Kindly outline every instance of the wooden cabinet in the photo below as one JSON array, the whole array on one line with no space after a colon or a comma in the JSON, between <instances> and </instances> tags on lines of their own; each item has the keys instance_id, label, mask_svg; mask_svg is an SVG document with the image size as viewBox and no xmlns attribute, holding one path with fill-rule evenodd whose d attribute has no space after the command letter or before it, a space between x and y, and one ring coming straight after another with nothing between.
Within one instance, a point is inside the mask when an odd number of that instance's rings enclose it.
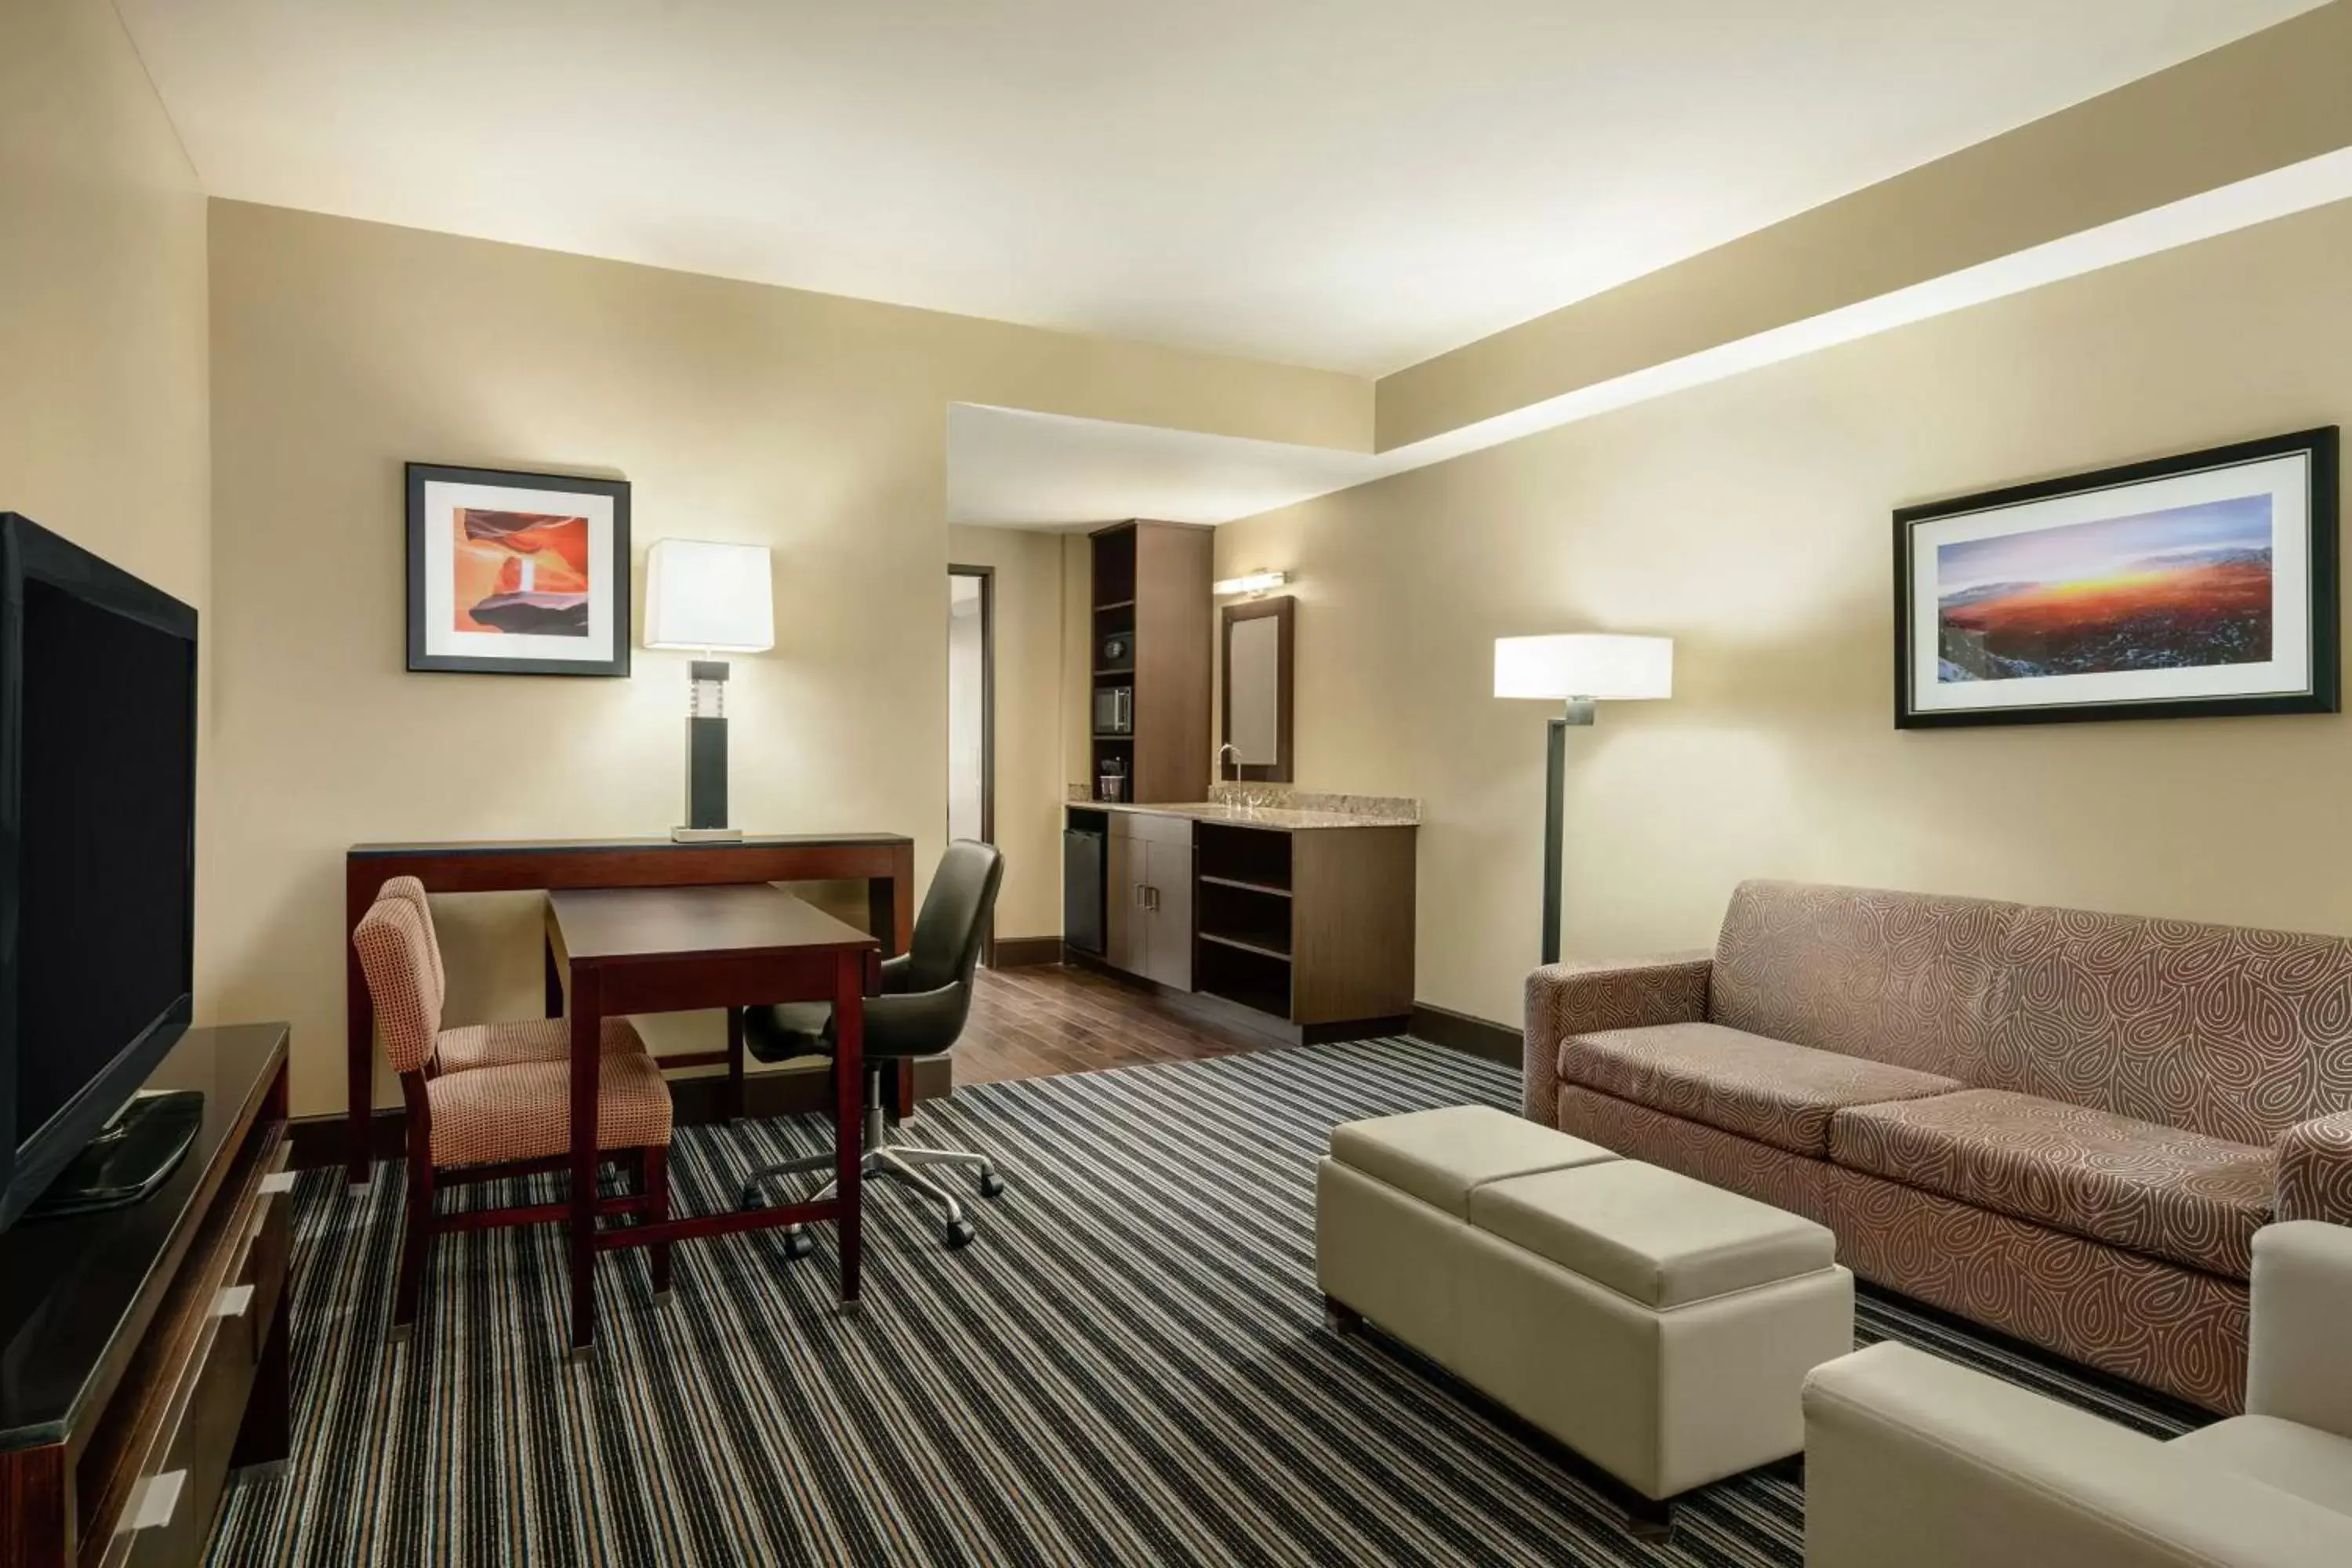
<instances>
[{"instance_id":1,"label":"wooden cabinet","mask_svg":"<svg viewBox=\"0 0 2352 1568\"><path fill-rule=\"evenodd\" d=\"M1157 521L1129 521L1098 531L1091 536L1090 750L1094 774L1087 786L1100 799L1100 778L1114 770L1125 780L1121 799L1129 802L1198 802L1205 797L1211 774L1211 675L1213 641L1212 530Z\"/></svg>"},{"instance_id":2,"label":"wooden cabinet","mask_svg":"<svg viewBox=\"0 0 2352 1568\"><path fill-rule=\"evenodd\" d=\"M1273 820L1244 823L1176 812L1107 811L1074 805L1068 814L1073 830L1106 835L1102 963L1173 992L1210 995L1251 1010L1285 1037L1304 1040L1360 1037L1402 1030L1413 1004L1416 827L1407 825L1292 827ZM1071 893L1073 930L1084 922L1089 888Z\"/></svg>"},{"instance_id":3,"label":"wooden cabinet","mask_svg":"<svg viewBox=\"0 0 2352 1568\"><path fill-rule=\"evenodd\" d=\"M1308 1038L1327 1038L1401 1029L1412 1006L1416 829L1410 826L1295 829L1203 821L1197 826L1198 913L1196 988L1285 1018Z\"/></svg>"},{"instance_id":4,"label":"wooden cabinet","mask_svg":"<svg viewBox=\"0 0 2352 1568\"><path fill-rule=\"evenodd\" d=\"M194 1147L155 1192L136 1205L20 1225L0 1238L0 1568L107 1568L201 1563L229 1469L287 1459L290 1442L289 1221L285 1155L287 1030L278 1025L190 1030L159 1065L147 1088L202 1091L205 1116Z\"/></svg>"},{"instance_id":5,"label":"wooden cabinet","mask_svg":"<svg viewBox=\"0 0 2352 1568\"><path fill-rule=\"evenodd\" d=\"M1109 821L1106 961L1117 968L1178 991L1192 989L1194 887L1192 823L1181 817L1116 812Z\"/></svg>"}]
</instances>

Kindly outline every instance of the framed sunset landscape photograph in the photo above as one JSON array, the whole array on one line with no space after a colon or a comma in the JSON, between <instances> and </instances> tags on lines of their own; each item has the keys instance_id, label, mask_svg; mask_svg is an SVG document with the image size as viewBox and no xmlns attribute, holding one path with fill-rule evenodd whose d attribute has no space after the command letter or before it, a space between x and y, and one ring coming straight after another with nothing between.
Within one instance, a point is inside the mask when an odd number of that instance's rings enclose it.
<instances>
[{"instance_id":1,"label":"framed sunset landscape photograph","mask_svg":"<svg viewBox=\"0 0 2352 1568\"><path fill-rule=\"evenodd\" d=\"M410 671L625 676L629 668L629 487L626 481L410 463L406 467L407 666Z\"/></svg>"},{"instance_id":2,"label":"framed sunset landscape photograph","mask_svg":"<svg viewBox=\"0 0 2352 1568\"><path fill-rule=\"evenodd\" d=\"M1895 512L1895 726L1900 729L2140 718L2330 712L2338 711L2337 429L2327 427L1904 509Z\"/></svg>"}]
</instances>

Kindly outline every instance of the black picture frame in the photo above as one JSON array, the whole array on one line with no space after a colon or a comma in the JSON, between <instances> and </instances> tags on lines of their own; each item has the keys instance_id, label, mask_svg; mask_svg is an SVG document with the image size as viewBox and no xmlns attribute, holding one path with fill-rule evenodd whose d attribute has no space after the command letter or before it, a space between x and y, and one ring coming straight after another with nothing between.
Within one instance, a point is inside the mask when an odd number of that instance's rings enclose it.
<instances>
[{"instance_id":1,"label":"black picture frame","mask_svg":"<svg viewBox=\"0 0 2352 1568\"><path fill-rule=\"evenodd\" d=\"M2326 426L2024 484L1896 510L1893 514L1895 636L1894 660L1894 719L1897 730L2203 717L2332 713L2340 711L2339 502L2338 426ZM1921 710L1914 691L1915 538L1921 524L1967 514L1996 511L2063 497L2131 488L2197 473L2264 462L2301 454L2310 461L2306 517L2307 689L2274 693L2066 702L1968 710Z\"/></svg>"},{"instance_id":2,"label":"black picture frame","mask_svg":"<svg viewBox=\"0 0 2352 1568\"><path fill-rule=\"evenodd\" d=\"M629 481L560 474L410 462L404 466L405 515L406 668L412 672L625 678L630 674L633 605ZM543 492L555 491L601 497L609 502L612 516L609 571L612 584L609 647L601 658L577 659L457 654L427 651L427 487L436 482Z\"/></svg>"}]
</instances>

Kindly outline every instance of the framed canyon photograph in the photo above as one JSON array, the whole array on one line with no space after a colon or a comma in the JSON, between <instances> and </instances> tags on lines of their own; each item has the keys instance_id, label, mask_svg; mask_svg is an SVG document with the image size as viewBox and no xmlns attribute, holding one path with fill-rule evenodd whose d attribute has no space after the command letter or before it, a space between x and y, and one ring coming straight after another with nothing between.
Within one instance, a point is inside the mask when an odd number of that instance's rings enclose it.
<instances>
[{"instance_id":1,"label":"framed canyon photograph","mask_svg":"<svg viewBox=\"0 0 2352 1568\"><path fill-rule=\"evenodd\" d=\"M626 677L630 653L630 489L626 481L410 463L406 466L407 668L414 671Z\"/></svg>"},{"instance_id":2,"label":"framed canyon photograph","mask_svg":"<svg viewBox=\"0 0 2352 1568\"><path fill-rule=\"evenodd\" d=\"M1895 726L1900 729L2143 718L2330 712L2338 711L2337 430L2331 426L1904 509L1895 512Z\"/></svg>"}]
</instances>

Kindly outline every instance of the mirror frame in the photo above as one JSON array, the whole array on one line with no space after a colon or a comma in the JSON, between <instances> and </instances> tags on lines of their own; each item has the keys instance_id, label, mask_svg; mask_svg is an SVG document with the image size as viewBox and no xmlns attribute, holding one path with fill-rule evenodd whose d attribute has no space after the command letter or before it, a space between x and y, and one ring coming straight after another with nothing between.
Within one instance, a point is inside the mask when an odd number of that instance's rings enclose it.
<instances>
[{"instance_id":1,"label":"mirror frame","mask_svg":"<svg viewBox=\"0 0 2352 1568\"><path fill-rule=\"evenodd\" d=\"M1294 783L1294 597L1286 595L1228 605L1223 608L1220 644L1220 741L1231 741L1231 675L1234 629L1238 622L1270 617L1277 619L1276 654L1277 713L1276 762L1272 764L1246 764L1227 761L1220 751L1217 760L1217 777L1223 782Z\"/></svg>"}]
</instances>

